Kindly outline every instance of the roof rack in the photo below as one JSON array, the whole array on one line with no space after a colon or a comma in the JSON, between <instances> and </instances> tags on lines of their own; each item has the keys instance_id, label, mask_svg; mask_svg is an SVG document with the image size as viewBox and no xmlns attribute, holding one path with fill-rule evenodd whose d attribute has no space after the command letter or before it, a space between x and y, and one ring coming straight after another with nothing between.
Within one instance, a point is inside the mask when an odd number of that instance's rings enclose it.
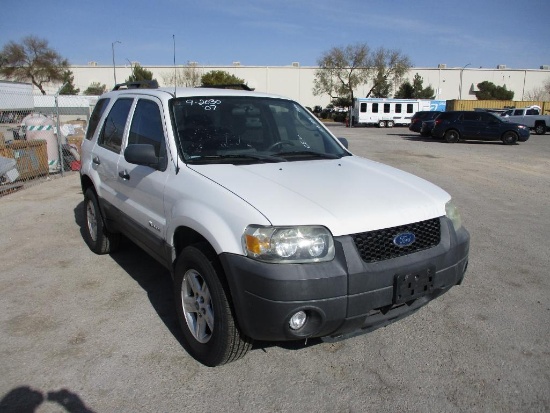
<instances>
[{"instance_id":1,"label":"roof rack","mask_svg":"<svg viewBox=\"0 0 550 413\"><path fill-rule=\"evenodd\" d=\"M250 91L254 91L254 88L250 88L248 85L244 84L222 84L212 85L207 84L199 86L199 88L213 88L228 89L232 89Z\"/></svg>"},{"instance_id":2,"label":"roof rack","mask_svg":"<svg viewBox=\"0 0 550 413\"><path fill-rule=\"evenodd\" d=\"M125 82L127 83L116 84L113 89L113 91L119 90L122 89L154 89L159 87L158 81L154 80L144 80L146 81Z\"/></svg>"}]
</instances>

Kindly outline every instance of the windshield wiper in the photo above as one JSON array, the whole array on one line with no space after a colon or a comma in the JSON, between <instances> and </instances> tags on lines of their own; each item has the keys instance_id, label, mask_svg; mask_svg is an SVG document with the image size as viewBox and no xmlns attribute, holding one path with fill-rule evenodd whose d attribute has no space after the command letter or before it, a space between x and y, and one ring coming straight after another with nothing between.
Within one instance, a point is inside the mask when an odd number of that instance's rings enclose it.
<instances>
[{"instance_id":1,"label":"windshield wiper","mask_svg":"<svg viewBox=\"0 0 550 413\"><path fill-rule=\"evenodd\" d=\"M312 158L329 159L340 159L341 156L334 154L320 152L312 151L302 150L300 151L295 151L279 152L275 154L277 157L294 158L294 157L304 159Z\"/></svg>"},{"instance_id":2,"label":"windshield wiper","mask_svg":"<svg viewBox=\"0 0 550 413\"><path fill-rule=\"evenodd\" d=\"M287 160L281 157L277 156L254 154L225 154L223 155L209 155L190 157L187 161L188 163L197 164L220 163L239 164L262 163L266 162L270 163L283 162L287 162Z\"/></svg>"}]
</instances>

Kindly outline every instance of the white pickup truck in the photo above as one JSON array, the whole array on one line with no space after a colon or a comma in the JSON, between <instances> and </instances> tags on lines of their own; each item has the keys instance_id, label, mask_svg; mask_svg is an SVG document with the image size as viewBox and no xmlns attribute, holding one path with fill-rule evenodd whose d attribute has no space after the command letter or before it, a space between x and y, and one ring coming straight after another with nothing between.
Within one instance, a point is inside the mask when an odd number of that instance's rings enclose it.
<instances>
[{"instance_id":1,"label":"white pickup truck","mask_svg":"<svg viewBox=\"0 0 550 413\"><path fill-rule=\"evenodd\" d=\"M550 115L541 115L541 108L535 105L530 107L509 109L500 115L508 121L522 124L533 130L536 134L540 135L545 134L550 127Z\"/></svg>"}]
</instances>

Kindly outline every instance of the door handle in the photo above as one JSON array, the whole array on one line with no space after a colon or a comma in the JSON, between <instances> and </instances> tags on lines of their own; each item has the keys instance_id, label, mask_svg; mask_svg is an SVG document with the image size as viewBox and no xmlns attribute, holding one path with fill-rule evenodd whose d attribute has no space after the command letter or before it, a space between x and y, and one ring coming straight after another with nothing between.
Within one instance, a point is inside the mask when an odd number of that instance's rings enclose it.
<instances>
[{"instance_id":1,"label":"door handle","mask_svg":"<svg viewBox=\"0 0 550 413\"><path fill-rule=\"evenodd\" d=\"M119 176L124 180L130 180L130 176L126 170L119 172Z\"/></svg>"},{"instance_id":2,"label":"door handle","mask_svg":"<svg viewBox=\"0 0 550 413\"><path fill-rule=\"evenodd\" d=\"M97 165L100 165L101 161L100 163L100 160L98 156L94 156L96 157L93 157L92 162Z\"/></svg>"}]
</instances>

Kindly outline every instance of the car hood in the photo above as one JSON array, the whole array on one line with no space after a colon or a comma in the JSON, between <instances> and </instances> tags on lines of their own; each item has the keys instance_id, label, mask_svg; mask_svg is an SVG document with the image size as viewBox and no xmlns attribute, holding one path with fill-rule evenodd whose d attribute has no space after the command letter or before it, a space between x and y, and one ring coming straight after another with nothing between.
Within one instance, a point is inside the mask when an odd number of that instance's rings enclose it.
<instances>
[{"instance_id":1,"label":"car hood","mask_svg":"<svg viewBox=\"0 0 550 413\"><path fill-rule=\"evenodd\" d=\"M445 204L451 196L438 187L416 176L379 163L355 156L347 156L337 160L318 160L248 165L215 164L205 165L188 165L192 169L236 195L259 211L273 225L324 225L336 236L402 225L445 215Z\"/></svg>"}]
</instances>

